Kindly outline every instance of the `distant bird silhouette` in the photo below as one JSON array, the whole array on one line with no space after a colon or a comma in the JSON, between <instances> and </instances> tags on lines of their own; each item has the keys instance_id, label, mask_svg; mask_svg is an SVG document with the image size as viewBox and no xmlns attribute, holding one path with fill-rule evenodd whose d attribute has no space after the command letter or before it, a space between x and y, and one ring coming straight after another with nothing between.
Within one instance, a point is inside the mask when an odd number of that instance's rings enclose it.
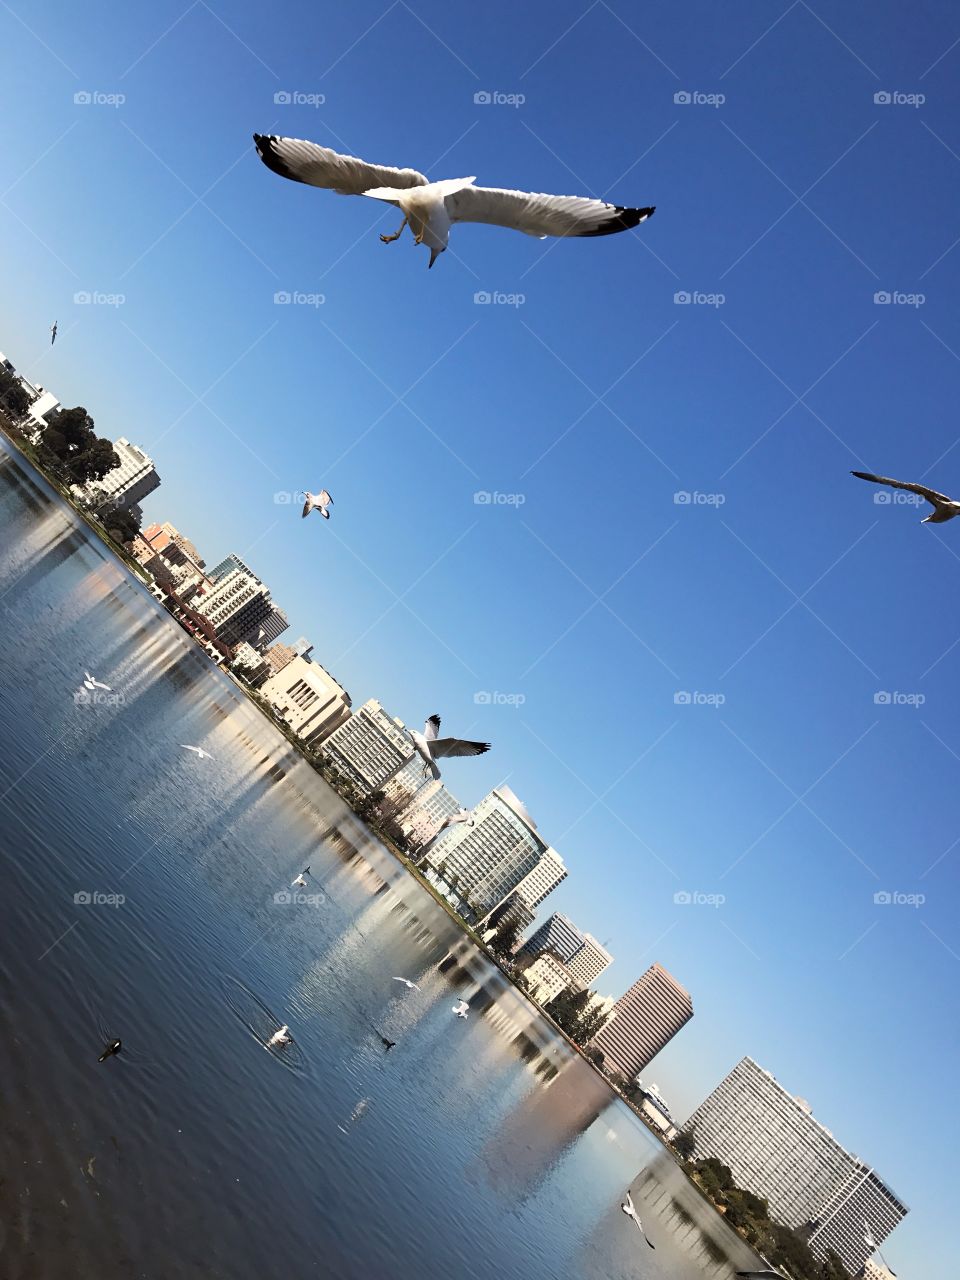
<instances>
[{"instance_id":1,"label":"distant bird silhouette","mask_svg":"<svg viewBox=\"0 0 960 1280\"><path fill-rule=\"evenodd\" d=\"M98 1062L102 1063L109 1057L117 1054L121 1051L122 1045L120 1039L115 1039L107 1044L98 1059Z\"/></svg>"},{"instance_id":2,"label":"distant bird silhouette","mask_svg":"<svg viewBox=\"0 0 960 1280\"><path fill-rule=\"evenodd\" d=\"M392 980L404 984L408 989L419 990L418 984L404 977L394 976Z\"/></svg>"},{"instance_id":3,"label":"distant bird silhouette","mask_svg":"<svg viewBox=\"0 0 960 1280\"><path fill-rule=\"evenodd\" d=\"M327 507L333 504L333 500L327 489L322 489L319 494L313 494L308 491L305 492L305 502L302 512L302 518L306 518L313 510L318 510L325 520L331 518Z\"/></svg>"},{"instance_id":4,"label":"distant bird silhouette","mask_svg":"<svg viewBox=\"0 0 960 1280\"><path fill-rule=\"evenodd\" d=\"M923 523L941 523L960 515L960 503L943 494L917 483L900 481L867 473L852 470L851 474L863 480L914 493L926 499L934 508L934 512L922 520Z\"/></svg>"},{"instance_id":5,"label":"distant bird silhouette","mask_svg":"<svg viewBox=\"0 0 960 1280\"><path fill-rule=\"evenodd\" d=\"M397 1042L391 1040L384 1036L378 1032L379 1037L382 1043L388 1051L394 1047Z\"/></svg>"},{"instance_id":6,"label":"distant bird silhouette","mask_svg":"<svg viewBox=\"0 0 960 1280\"><path fill-rule=\"evenodd\" d=\"M435 762L437 758L473 756L488 752L491 744L475 741L452 738L438 738L438 733L441 721L439 715L433 715L425 722L423 734L413 730L408 731L416 752L424 762L424 775L430 774L435 780L440 778L440 772Z\"/></svg>"},{"instance_id":7,"label":"distant bird silhouette","mask_svg":"<svg viewBox=\"0 0 960 1280\"><path fill-rule=\"evenodd\" d=\"M58 323L59 322L55 321L50 330L51 338L51 345L54 345L57 335L58 327Z\"/></svg>"},{"instance_id":8,"label":"distant bird silhouette","mask_svg":"<svg viewBox=\"0 0 960 1280\"><path fill-rule=\"evenodd\" d=\"M640 1218L635 1207L629 1190L628 1189L624 1202L621 1203L621 1210L629 1217L633 1220L643 1236L644 1239L650 1248L655 1249L655 1247L646 1235Z\"/></svg>"}]
</instances>

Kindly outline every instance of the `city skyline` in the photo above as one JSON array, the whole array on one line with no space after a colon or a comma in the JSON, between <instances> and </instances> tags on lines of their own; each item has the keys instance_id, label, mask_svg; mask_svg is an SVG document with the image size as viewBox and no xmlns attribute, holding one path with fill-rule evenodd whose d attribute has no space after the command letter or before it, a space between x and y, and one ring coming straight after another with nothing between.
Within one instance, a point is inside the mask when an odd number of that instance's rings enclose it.
<instances>
[{"instance_id":1,"label":"city skyline","mask_svg":"<svg viewBox=\"0 0 960 1280\"><path fill-rule=\"evenodd\" d=\"M891 0L861 10L812 5L656 6L634 16L614 3L570 12L572 30L539 0L512 15L511 41L481 14L368 3L329 13L283 4L283 36L242 0L220 21L199 5L175 27L144 11L94 25L59 1L26 29L9 20L10 91L26 124L9 138L10 188L0 212L10 262L0 321L29 380L92 412L99 434L135 440L159 461L165 515L206 549L233 548L268 580L335 678L359 700L373 691L409 725L438 710L462 734L493 742L489 756L449 768L450 788L469 808L500 783L515 786L573 870L548 901L610 942L616 990L656 959L690 985L698 1014L655 1067L676 1115L683 1117L746 1049L817 1098L817 1113L888 1171L913 1208L890 1247L894 1270L947 1279L939 1230L951 1207L942 1171L924 1158L910 1118L878 1105L890 1078L907 1079L922 1112L941 1113L960 1062L949 1009L960 964L955 921L960 862L951 807L960 743L950 712L960 691L953 614L928 615L955 580L958 524L923 526L907 495L874 492L847 472L867 469L957 490L952 406L960 392L959 251L953 247L960 96L955 12L936 0L911 17ZM431 273L409 243L379 244L400 218L274 179L254 154L253 130L311 138L356 154L509 184L658 205L641 235L544 244L494 229L467 227ZM292 495L325 484L337 499L330 521L301 520ZM93 89L126 94L117 108L74 100ZM64 218L64 191L83 189L88 196Z\"/></svg>"}]
</instances>

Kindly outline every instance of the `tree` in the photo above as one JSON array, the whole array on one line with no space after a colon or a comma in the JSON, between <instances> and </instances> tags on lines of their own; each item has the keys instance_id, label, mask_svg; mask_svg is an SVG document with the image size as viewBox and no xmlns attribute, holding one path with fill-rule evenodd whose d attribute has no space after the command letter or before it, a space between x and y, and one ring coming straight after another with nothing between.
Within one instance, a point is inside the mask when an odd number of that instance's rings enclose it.
<instances>
[{"instance_id":1,"label":"tree","mask_svg":"<svg viewBox=\"0 0 960 1280\"><path fill-rule=\"evenodd\" d=\"M826 1260L823 1264L822 1269L822 1280L850 1280L849 1275L840 1258L833 1250L828 1250Z\"/></svg>"},{"instance_id":2,"label":"tree","mask_svg":"<svg viewBox=\"0 0 960 1280\"><path fill-rule=\"evenodd\" d=\"M110 471L120 465L120 459L116 453L111 442L103 438L94 437L89 446L73 456L70 461L70 470L77 484L83 484L93 480L100 480Z\"/></svg>"},{"instance_id":3,"label":"tree","mask_svg":"<svg viewBox=\"0 0 960 1280\"><path fill-rule=\"evenodd\" d=\"M673 1146L682 1159L689 1160L693 1157L696 1144L695 1129L685 1129L678 1132L673 1142Z\"/></svg>"},{"instance_id":4,"label":"tree","mask_svg":"<svg viewBox=\"0 0 960 1280\"><path fill-rule=\"evenodd\" d=\"M101 518L108 534L117 544L129 544L140 532L141 518L127 508L111 507L101 513Z\"/></svg>"},{"instance_id":5,"label":"tree","mask_svg":"<svg viewBox=\"0 0 960 1280\"><path fill-rule=\"evenodd\" d=\"M0 402L12 418L19 419L27 412L31 402L30 396L18 378L4 367L0 365Z\"/></svg>"},{"instance_id":6,"label":"tree","mask_svg":"<svg viewBox=\"0 0 960 1280\"><path fill-rule=\"evenodd\" d=\"M498 955L504 958L512 958L520 939L521 928L517 920L504 920L494 938L490 942L490 948Z\"/></svg>"}]
</instances>

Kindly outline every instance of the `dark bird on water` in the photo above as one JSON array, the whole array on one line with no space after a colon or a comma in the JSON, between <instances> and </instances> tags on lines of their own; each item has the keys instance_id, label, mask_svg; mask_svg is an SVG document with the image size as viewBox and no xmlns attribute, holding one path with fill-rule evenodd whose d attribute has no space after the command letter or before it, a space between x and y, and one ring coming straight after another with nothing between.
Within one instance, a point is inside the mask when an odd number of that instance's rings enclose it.
<instances>
[{"instance_id":1,"label":"dark bird on water","mask_svg":"<svg viewBox=\"0 0 960 1280\"><path fill-rule=\"evenodd\" d=\"M118 1054L121 1050L122 1045L120 1039L115 1039L107 1044L97 1061L103 1063L109 1056Z\"/></svg>"}]
</instances>

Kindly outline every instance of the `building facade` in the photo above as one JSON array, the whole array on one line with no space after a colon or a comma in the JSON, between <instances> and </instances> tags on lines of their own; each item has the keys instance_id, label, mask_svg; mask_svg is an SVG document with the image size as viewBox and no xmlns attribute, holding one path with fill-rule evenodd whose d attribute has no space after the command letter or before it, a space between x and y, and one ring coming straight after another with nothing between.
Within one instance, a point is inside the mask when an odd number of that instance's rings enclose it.
<instances>
[{"instance_id":1,"label":"building facade","mask_svg":"<svg viewBox=\"0 0 960 1280\"><path fill-rule=\"evenodd\" d=\"M355 711L346 722L333 733L324 745L324 753L334 767L363 791L369 792L379 789L413 757L412 743L401 721L390 717L378 701L370 699Z\"/></svg>"},{"instance_id":2,"label":"building facade","mask_svg":"<svg viewBox=\"0 0 960 1280\"><path fill-rule=\"evenodd\" d=\"M571 983L571 976L566 966L552 954L547 951L528 962L523 969L524 975L535 1000L542 1005L547 1004L563 992Z\"/></svg>"},{"instance_id":3,"label":"building facade","mask_svg":"<svg viewBox=\"0 0 960 1280\"><path fill-rule=\"evenodd\" d=\"M534 911L545 899L568 875L568 871L562 859L555 849L548 846L537 864L518 884L514 892L523 898L529 908Z\"/></svg>"},{"instance_id":4,"label":"building facade","mask_svg":"<svg viewBox=\"0 0 960 1280\"><path fill-rule=\"evenodd\" d=\"M152 460L143 450L121 437L112 444L120 461L119 465L107 472L101 480L93 482L93 487L102 490L117 507L128 508L138 506L146 497L160 486L160 478Z\"/></svg>"},{"instance_id":5,"label":"building facade","mask_svg":"<svg viewBox=\"0 0 960 1280\"><path fill-rule=\"evenodd\" d=\"M298 737L311 744L321 742L337 729L349 718L351 703L349 695L321 665L303 657L298 656L265 682L259 692L271 704L277 714Z\"/></svg>"},{"instance_id":6,"label":"building facade","mask_svg":"<svg viewBox=\"0 0 960 1280\"><path fill-rule=\"evenodd\" d=\"M192 607L211 624L219 640L231 647L249 639L250 634L269 616L273 608L269 590L261 580L244 569L234 569L213 582L211 589L192 603Z\"/></svg>"},{"instance_id":7,"label":"building facade","mask_svg":"<svg viewBox=\"0 0 960 1280\"><path fill-rule=\"evenodd\" d=\"M551 951L564 963L568 963L583 945L583 935L568 917L559 913L554 913L533 933L522 948L523 953L535 956Z\"/></svg>"},{"instance_id":8,"label":"building facade","mask_svg":"<svg viewBox=\"0 0 960 1280\"><path fill-rule=\"evenodd\" d=\"M604 1054L604 1066L619 1071L629 1079L633 1080L693 1016L692 1002L688 992L659 964L654 964L616 1003L610 1019L591 1042Z\"/></svg>"},{"instance_id":9,"label":"building facade","mask_svg":"<svg viewBox=\"0 0 960 1280\"><path fill-rule=\"evenodd\" d=\"M864 1222L868 1222L876 1243L882 1243L908 1210L869 1166L842 1147L833 1134L814 1118L809 1103L790 1094L770 1073L746 1056L691 1115L684 1128L694 1134L696 1159L715 1156L729 1166L737 1183L768 1200L772 1216L791 1227L809 1234L809 1245L821 1261L833 1249L851 1274L861 1269L870 1253L865 1240Z\"/></svg>"},{"instance_id":10,"label":"building facade","mask_svg":"<svg viewBox=\"0 0 960 1280\"><path fill-rule=\"evenodd\" d=\"M613 961L612 955L588 932L583 935L583 945L570 959L568 966L575 981L585 987L590 986Z\"/></svg>"}]
</instances>

